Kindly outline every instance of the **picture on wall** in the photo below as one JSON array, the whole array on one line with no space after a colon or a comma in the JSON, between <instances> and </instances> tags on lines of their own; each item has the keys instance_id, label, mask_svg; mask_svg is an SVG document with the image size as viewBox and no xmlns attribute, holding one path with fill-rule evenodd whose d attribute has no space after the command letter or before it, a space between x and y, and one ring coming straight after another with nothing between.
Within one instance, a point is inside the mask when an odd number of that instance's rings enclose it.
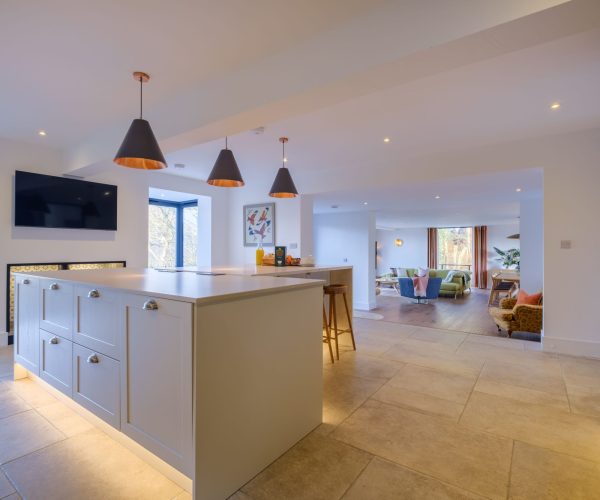
<instances>
[{"instance_id":1,"label":"picture on wall","mask_svg":"<svg viewBox=\"0 0 600 500\"><path fill-rule=\"evenodd\" d=\"M275 203L262 203L264 204L247 205L243 207L244 225L244 246L257 246L260 242L264 246L274 246L275 242Z\"/></svg>"}]
</instances>

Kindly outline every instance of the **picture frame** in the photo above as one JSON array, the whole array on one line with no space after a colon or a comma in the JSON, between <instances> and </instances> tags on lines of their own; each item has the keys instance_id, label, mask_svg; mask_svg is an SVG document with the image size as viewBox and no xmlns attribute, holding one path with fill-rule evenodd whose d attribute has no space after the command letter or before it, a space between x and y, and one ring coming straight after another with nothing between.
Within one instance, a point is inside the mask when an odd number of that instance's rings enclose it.
<instances>
[{"instance_id":1,"label":"picture frame","mask_svg":"<svg viewBox=\"0 0 600 500\"><path fill-rule=\"evenodd\" d=\"M262 243L262 246L275 246L275 203L261 203L243 206L243 235L244 247L255 247Z\"/></svg>"}]
</instances>

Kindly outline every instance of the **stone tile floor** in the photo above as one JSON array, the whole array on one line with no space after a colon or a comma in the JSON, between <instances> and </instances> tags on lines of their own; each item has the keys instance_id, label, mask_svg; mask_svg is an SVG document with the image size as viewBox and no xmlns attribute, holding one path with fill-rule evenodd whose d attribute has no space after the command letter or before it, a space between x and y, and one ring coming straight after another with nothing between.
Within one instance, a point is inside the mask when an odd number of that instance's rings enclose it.
<instances>
[{"instance_id":1,"label":"stone tile floor","mask_svg":"<svg viewBox=\"0 0 600 500\"><path fill-rule=\"evenodd\" d=\"M460 333L382 321L355 319L358 352L350 349L349 340L344 338L340 361L332 365L324 350L324 423L233 495L233 500L293 499L371 499L546 498L587 499L600 497L600 361L542 353L539 343ZM56 499L97 498L184 499L190 496L30 381L11 382L10 350L0 348L0 498Z\"/></svg>"}]
</instances>

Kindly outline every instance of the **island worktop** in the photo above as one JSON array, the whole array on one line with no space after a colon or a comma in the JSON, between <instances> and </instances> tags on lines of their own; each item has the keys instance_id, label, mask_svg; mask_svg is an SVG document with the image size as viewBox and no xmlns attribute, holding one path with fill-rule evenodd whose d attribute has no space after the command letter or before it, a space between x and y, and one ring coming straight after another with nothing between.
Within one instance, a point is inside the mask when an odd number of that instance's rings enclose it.
<instances>
[{"instance_id":1,"label":"island worktop","mask_svg":"<svg viewBox=\"0 0 600 500\"><path fill-rule=\"evenodd\" d=\"M321 281L293 278L279 278L275 275L225 272L223 268L189 268L189 272L168 272L146 268L118 268L116 269L82 270L71 270L15 273L15 275L28 276L59 281L67 281L83 285L103 287L109 289L122 290L188 302L204 303L221 301L300 288L323 285Z\"/></svg>"},{"instance_id":2,"label":"island worktop","mask_svg":"<svg viewBox=\"0 0 600 500\"><path fill-rule=\"evenodd\" d=\"M124 269L15 273L15 377L31 377L86 417L193 494L195 500L215 500L227 498L322 422L322 336L323 280L241 274L204 274L128 268Z\"/></svg>"}]
</instances>

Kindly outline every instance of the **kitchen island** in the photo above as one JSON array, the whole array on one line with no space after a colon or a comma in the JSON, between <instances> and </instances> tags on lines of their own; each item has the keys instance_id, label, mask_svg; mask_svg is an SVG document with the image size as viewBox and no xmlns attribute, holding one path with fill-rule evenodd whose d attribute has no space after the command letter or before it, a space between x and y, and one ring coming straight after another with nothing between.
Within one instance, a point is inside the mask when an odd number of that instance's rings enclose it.
<instances>
[{"instance_id":1,"label":"kitchen island","mask_svg":"<svg viewBox=\"0 0 600 500\"><path fill-rule=\"evenodd\" d=\"M322 422L322 280L239 274L214 275L191 272L162 272L146 269L81 270L15 274L15 375L28 376L55 389L81 413L105 427L126 444L131 440L131 449L141 448L163 472L189 490L192 481L194 499L225 499Z\"/></svg>"}]
</instances>

